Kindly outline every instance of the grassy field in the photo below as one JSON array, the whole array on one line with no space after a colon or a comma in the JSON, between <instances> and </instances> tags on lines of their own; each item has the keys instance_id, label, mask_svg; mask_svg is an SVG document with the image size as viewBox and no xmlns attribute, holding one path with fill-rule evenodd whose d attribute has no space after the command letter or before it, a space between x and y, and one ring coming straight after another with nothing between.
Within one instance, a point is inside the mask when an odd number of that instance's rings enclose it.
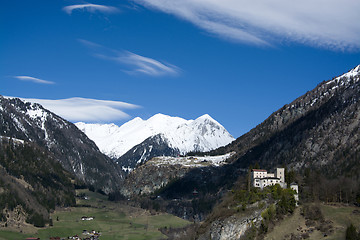
<instances>
[{"instance_id":1,"label":"grassy field","mask_svg":"<svg viewBox=\"0 0 360 240\"><path fill-rule=\"evenodd\" d=\"M333 221L334 225L337 229L333 235L329 236L328 240L329 239L334 240L340 239L344 239L346 229L352 222L358 229L360 226L360 214L354 214L353 211L355 210L360 211L360 208L350 207L346 207L338 205L336 206L322 205L321 207L323 215L324 215L325 219L329 219Z\"/></svg>"},{"instance_id":2,"label":"grassy field","mask_svg":"<svg viewBox=\"0 0 360 240\"><path fill-rule=\"evenodd\" d=\"M341 205L327 205L321 204L320 207L326 221L327 220L331 220L334 228L334 233L328 236L324 237L323 233L319 231L315 230L310 234L308 239L311 240L327 239L328 240L338 240L345 239L345 233L347 226L353 223L356 227L360 227L360 214L354 214L353 211L356 210L360 211L360 208L352 207ZM293 215L286 217L280 224L276 225L274 229L265 236L264 240L277 240L286 239L285 236L288 235L288 237L291 233L298 234L302 232L300 231L307 228L305 224L305 220L300 213L300 208L298 207L295 211Z\"/></svg>"},{"instance_id":3,"label":"grassy field","mask_svg":"<svg viewBox=\"0 0 360 240\"><path fill-rule=\"evenodd\" d=\"M163 227L184 227L190 223L175 216L163 213L155 214L151 214L145 210L115 203L107 201L105 196L95 193L82 190L90 198L87 200L78 200L78 205L91 205L91 207L77 207L59 210L54 212L52 216L54 226L42 229L37 229L36 234L27 234L5 231L0 231L0 240L24 239L27 237L38 237L41 239L48 239L55 236L64 237L72 236L76 234L82 237L83 230L94 230L101 233L101 239L106 240L126 239L130 240L151 239L164 239L167 237L157 230ZM82 216L94 217L94 220L81 220Z\"/></svg>"}]
</instances>

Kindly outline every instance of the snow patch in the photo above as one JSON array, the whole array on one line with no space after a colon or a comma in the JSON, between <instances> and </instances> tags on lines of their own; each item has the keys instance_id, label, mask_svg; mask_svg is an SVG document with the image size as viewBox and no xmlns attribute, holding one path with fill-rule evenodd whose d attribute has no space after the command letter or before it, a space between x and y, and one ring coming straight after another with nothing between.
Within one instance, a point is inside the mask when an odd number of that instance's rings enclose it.
<instances>
[{"instance_id":1,"label":"snow patch","mask_svg":"<svg viewBox=\"0 0 360 240\"><path fill-rule=\"evenodd\" d=\"M145 148L144 151L142 155L138 161L137 160L137 164L141 163L144 159L144 157L147 152L147 151Z\"/></svg>"},{"instance_id":2,"label":"snow patch","mask_svg":"<svg viewBox=\"0 0 360 240\"><path fill-rule=\"evenodd\" d=\"M36 104L32 104L31 108L27 110L26 115L27 115L36 122L37 122L38 126L44 131L45 139L45 140L49 140L49 139L46 127L45 126L45 122L47 121L48 113L42 109Z\"/></svg>"},{"instance_id":3,"label":"snow patch","mask_svg":"<svg viewBox=\"0 0 360 240\"><path fill-rule=\"evenodd\" d=\"M228 159L235 154L235 152L231 152L224 155L212 156L201 156L179 157L170 157L166 156L158 157L154 158L146 163L147 164L156 165L154 166L169 165L181 165L185 167L195 167L216 166L220 166L226 164L226 160Z\"/></svg>"},{"instance_id":4,"label":"snow patch","mask_svg":"<svg viewBox=\"0 0 360 240\"><path fill-rule=\"evenodd\" d=\"M18 144L24 144L25 141L20 139L7 137L8 136L0 136L1 141L2 140L5 139L9 141L11 139L13 143Z\"/></svg>"},{"instance_id":5,"label":"snow patch","mask_svg":"<svg viewBox=\"0 0 360 240\"><path fill-rule=\"evenodd\" d=\"M326 84L330 84L335 82L336 83L342 85L343 85L351 80L350 79L357 77L355 76L360 76L360 65L358 65L358 66L346 73L332 80L327 82ZM357 79L357 80L358 81L360 78ZM342 81L341 83L339 82Z\"/></svg>"},{"instance_id":6,"label":"snow patch","mask_svg":"<svg viewBox=\"0 0 360 240\"><path fill-rule=\"evenodd\" d=\"M132 169L134 168L129 167L126 167L122 166L122 170L129 173L134 170Z\"/></svg>"},{"instance_id":7,"label":"snow patch","mask_svg":"<svg viewBox=\"0 0 360 240\"><path fill-rule=\"evenodd\" d=\"M84 172L83 165L84 164L80 163L80 171L83 176L84 174Z\"/></svg>"},{"instance_id":8,"label":"snow patch","mask_svg":"<svg viewBox=\"0 0 360 240\"><path fill-rule=\"evenodd\" d=\"M21 131L25 133L27 132L25 127L23 125L16 117L12 112L10 115L13 120L17 126Z\"/></svg>"}]
</instances>

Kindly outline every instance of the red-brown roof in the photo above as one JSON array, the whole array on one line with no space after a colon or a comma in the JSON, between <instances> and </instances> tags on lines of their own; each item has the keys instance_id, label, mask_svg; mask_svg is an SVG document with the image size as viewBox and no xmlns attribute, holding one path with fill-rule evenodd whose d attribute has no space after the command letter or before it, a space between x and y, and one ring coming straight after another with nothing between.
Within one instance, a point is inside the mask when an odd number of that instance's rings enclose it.
<instances>
[{"instance_id":1,"label":"red-brown roof","mask_svg":"<svg viewBox=\"0 0 360 240\"><path fill-rule=\"evenodd\" d=\"M267 172L267 170L259 169L252 169L252 171L266 172Z\"/></svg>"}]
</instances>

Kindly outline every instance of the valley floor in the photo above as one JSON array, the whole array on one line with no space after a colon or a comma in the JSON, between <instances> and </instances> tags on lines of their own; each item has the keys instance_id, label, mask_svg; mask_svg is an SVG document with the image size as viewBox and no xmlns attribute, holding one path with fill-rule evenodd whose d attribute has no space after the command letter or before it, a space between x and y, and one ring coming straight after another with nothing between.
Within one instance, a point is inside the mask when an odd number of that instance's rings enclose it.
<instances>
[{"instance_id":1,"label":"valley floor","mask_svg":"<svg viewBox=\"0 0 360 240\"><path fill-rule=\"evenodd\" d=\"M106 197L99 194L83 190L76 192L84 197L77 199L78 207L73 207L65 209L61 209L57 210L51 215L53 220L53 227L49 227L42 229L31 228L27 229L27 233L22 233L10 231L3 231L7 228L0 229L0 240L24 239L28 237L38 237L41 239L48 239L51 237L57 237L66 238L70 236L78 235L79 237L84 238L88 236L84 230L88 232L100 232L101 236L99 239L103 240L128 239L167 239L158 229L166 227L171 228L183 227L189 224L189 222L169 214L161 213L151 213L145 210L127 205L107 201ZM93 220L82 220L83 216Z\"/></svg>"}]
</instances>

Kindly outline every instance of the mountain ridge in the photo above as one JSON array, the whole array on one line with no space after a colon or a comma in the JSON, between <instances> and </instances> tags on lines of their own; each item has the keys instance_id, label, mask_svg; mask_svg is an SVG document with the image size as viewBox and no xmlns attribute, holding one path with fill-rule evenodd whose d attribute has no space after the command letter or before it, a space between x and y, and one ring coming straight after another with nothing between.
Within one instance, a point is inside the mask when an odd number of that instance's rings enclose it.
<instances>
[{"instance_id":1,"label":"mountain ridge","mask_svg":"<svg viewBox=\"0 0 360 240\"><path fill-rule=\"evenodd\" d=\"M164 135L164 141L168 142L169 146L179 152L179 154L184 154L191 151L208 151L227 144L234 139L226 130L223 126L207 114L201 116L194 120L187 120L177 117L173 117L158 113L146 120L137 117L129 121L118 127L114 124L88 124L80 122L75 124L82 131L89 136L89 138L96 142L103 153L115 159L119 158L135 146L140 144L150 137L160 134ZM198 132L194 133L195 129Z\"/></svg>"},{"instance_id":2,"label":"mountain ridge","mask_svg":"<svg viewBox=\"0 0 360 240\"><path fill-rule=\"evenodd\" d=\"M93 185L97 188L107 192L113 191L117 189L122 178L122 172L113 161L101 153L94 142L92 141L74 125L51 112L45 109L39 104L35 103L25 102L17 98L7 98L0 96L0 135L32 142L49 150L62 165L66 170L72 173L79 179L89 185Z\"/></svg>"},{"instance_id":3,"label":"mountain ridge","mask_svg":"<svg viewBox=\"0 0 360 240\"><path fill-rule=\"evenodd\" d=\"M209 152L208 154L224 154L235 150L238 153L229 161L233 161L242 156L253 147L254 147L270 137L274 134L283 130L292 123L304 116L310 111L315 111L332 97L339 88L344 88L350 84L350 80L355 78L355 81L359 81L360 69L360 65L359 65L345 73L330 80L321 82L313 89L300 96L290 103L285 105L273 113L261 123L228 145Z\"/></svg>"}]
</instances>

